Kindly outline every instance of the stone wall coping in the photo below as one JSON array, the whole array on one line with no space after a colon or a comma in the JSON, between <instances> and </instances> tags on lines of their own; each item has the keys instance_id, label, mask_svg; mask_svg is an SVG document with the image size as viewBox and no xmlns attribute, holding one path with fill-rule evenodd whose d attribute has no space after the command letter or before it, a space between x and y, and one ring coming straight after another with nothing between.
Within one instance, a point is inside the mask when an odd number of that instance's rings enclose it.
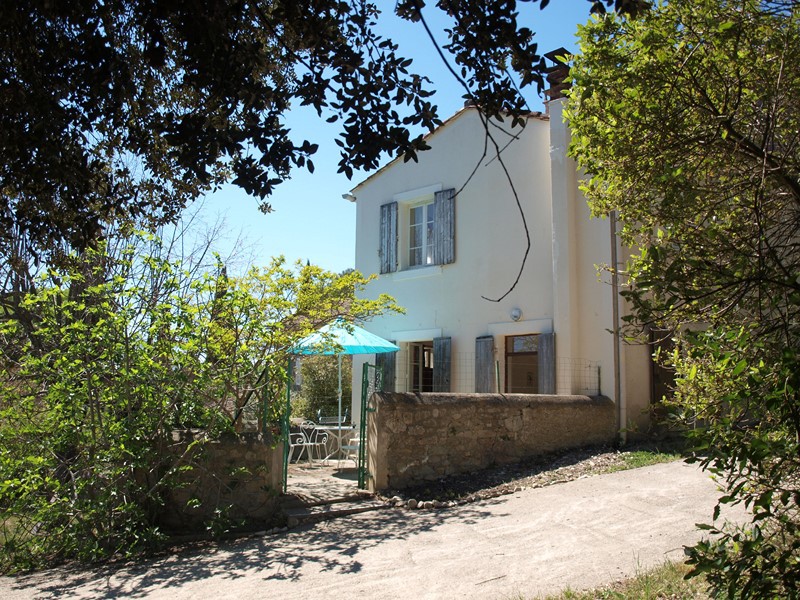
<instances>
[{"instance_id":1,"label":"stone wall coping","mask_svg":"<svg viewBox=\"0 0 800 600\"><path fill-rule=\"evenodd\" d=\"M258 444L275 445L276 441L272 433L252 432L225 433L216 438L209 438L206 430L196 429L190 429L188 430L172 430L172 442L182 442L186 443L196 441L202 441L209 444L219 443L232 444L230 443L249 444Z\"/></svg>"},{"instance_id":2,"label":"stone wall coping","mask_svg":"<svg viewBox=\"0 0 800 600\"><path fill-rule=\"evenodd\" d=\"M438 406L449 405L463 405L468 403L510 406L515 405L522 407L551 405L568 406L604 405L613 404L613 400L605 396L567 395L513 394L482 394L389 392L376 392L382 403L388 406L395 404L410 404Z\"/></svg>"}]
</instances>

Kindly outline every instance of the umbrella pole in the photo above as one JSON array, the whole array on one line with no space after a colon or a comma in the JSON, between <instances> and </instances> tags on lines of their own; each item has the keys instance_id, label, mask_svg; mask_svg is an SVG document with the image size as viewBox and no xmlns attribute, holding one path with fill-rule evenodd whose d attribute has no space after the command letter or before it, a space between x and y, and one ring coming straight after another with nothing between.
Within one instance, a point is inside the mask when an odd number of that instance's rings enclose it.
<instances>
[{"instance_id":1,"label":"umbrella pole","mask_svg":"<svg viewBox=\"0 0 800 600\"><path fill-rule=\"evenodd\" d=\"M341 460L341 452L342 450L341 446L342 434L341 430L342 426L342 355L341 352L338 356L338 436L339 444L337 460Z\"/></svg>"}]
</instances>

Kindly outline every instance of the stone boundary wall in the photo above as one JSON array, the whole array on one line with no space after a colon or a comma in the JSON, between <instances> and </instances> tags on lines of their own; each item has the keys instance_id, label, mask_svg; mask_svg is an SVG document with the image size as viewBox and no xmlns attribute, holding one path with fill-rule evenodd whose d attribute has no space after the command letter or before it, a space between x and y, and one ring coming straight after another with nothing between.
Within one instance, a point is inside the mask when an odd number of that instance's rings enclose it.
<instances>
[{"instance_id":1,"label":"stone boundary wall","mask_svg":"<svg viewBox=\"0 0 800 600\"><path fill-rule=\"evenodd\" d=\"M565 449L614 441L617 432L615 404L605 397L505 394L455 394L378 392L371 397L370 406L375 410L368 413L369 485L371 490L398 489L453 474L468 472L495 465L513 463L525 458Z\"/></svg>"},{"instance_id":2,"label":"stone boundary wall","mask_svg":"<svg viewBox=\"0 0 800 600\"><path fill-rule=\"evenodd\" d=\"M188 431L174 431L170 451L180 460L180 464L194 467L178 476L184 485L168 491L160 519L162 526L169 531L182 533L202 531L214 521L219 525L244 523L251 526L260 523L266 525L278 511L278 498L282 490L283 445L274 443L272 436L254 432L223 436L220 440L205 441L186 451L200 432Z\"/></svg>"}]
</instances>

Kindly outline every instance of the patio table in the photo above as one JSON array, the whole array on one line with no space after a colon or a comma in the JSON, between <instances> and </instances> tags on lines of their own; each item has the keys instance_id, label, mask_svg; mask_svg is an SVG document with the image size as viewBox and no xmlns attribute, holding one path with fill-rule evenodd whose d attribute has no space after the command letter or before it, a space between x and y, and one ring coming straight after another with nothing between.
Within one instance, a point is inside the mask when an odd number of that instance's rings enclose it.
<instances>
[{"instance_id":1,"label":"patio table","mask_svg":"<svg viewBox=\"0 0 800 600\"><path fill-rule=\"evenodd\" d=\"M344 439L355 431L355 426L353 425L342 426L338 425L317 425L315 429L329 433L331 438L333 441L333 448L324 460L326 461L336 454L341 455L343 443Z\"/></svg>"}]
</instances>

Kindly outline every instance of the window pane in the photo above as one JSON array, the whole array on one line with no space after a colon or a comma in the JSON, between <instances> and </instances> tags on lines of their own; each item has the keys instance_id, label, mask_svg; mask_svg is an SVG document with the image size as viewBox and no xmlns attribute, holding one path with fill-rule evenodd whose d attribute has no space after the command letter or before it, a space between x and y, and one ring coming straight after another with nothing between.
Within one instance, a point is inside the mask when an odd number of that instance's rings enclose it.
<instances>
[{"instance_id":1,"label":"window pane","mask_svg":"<svg viewBox=\"0 0 800 600\"><path fill-rule=\"evenodd\" d=\"M507 392L514 393L538 393L538 335L531 334L527 335L506 336L506 378L505 387Z\"/></svg>"},{"instance_id":2,"label":"window pane","mask_svg":"<svg viewBox=\"0 0 800 600\"><path fill-rule=\"evenodd\" d=\"M426 264L432 264L433 260L433 241L434 237L433 230L433 221L428 221L426 234L425 247Z\"/></svg>"},{"instance_id":3,"label":"window pane","mask_svg":"<svg viewBox=\"0 0 800 600\"><path fill-rule=\"evenodd\" d=\"M414 248L421 247L423 243L423 230L421 225L415 225L410 228L409 247Z\"/></svg>"},{"instance_id":4,"label":"window pane","mask_svg":"<svg viewBox=\"0 0 800 600\"><path fill-rule=\"evenodd\" d=\"M510 336L506 338L506 351L509 353L534 352L538 351L538 335L522 335L520 336Z\"/></svg>"},{"instance_id":5,"label":"window pane","mask_svg":"<svg viewBox=\"0 0 800 600\"><path fill-rule=\"evenodd\" d=\"M412 227L416 225L421 223L423 215L423 206L418 206L410 209L410 223Z\"/></svg>"},{"instance_id":6,"label":"window pane","mask_svg":"<svg viewBox=\"0 0 800 600\"><path fill-rule=\"evenodd\" d=\"M409 253L409 262L410 266L418 266L422 264L422 248L417 248L415 249L411 249Z\"/></svg>"},{"instance_id":7,"label":"window pane","mask_svg":"<svg viewBox=\"0 0 800 600\"><path fill-rule=\"evenodd\" d=\"M429 392L433 391L433 349L430 343L415 343L409 345L410 353L410 362L409 366L410 370L411 391L420 392Z\"/></svg>"},{"instance_id":8,"label":"window pane","mask_svg":"<svg viewBox=\"0 0 800 600\"><path fill-rule=\"evenodd\" d=\"M414 206L409 208L408 261L408 266L420 266L432 263L432 249L431 245L433 236L432 225L434 212L432 203Z\"/></svg>"}]
</instances>

